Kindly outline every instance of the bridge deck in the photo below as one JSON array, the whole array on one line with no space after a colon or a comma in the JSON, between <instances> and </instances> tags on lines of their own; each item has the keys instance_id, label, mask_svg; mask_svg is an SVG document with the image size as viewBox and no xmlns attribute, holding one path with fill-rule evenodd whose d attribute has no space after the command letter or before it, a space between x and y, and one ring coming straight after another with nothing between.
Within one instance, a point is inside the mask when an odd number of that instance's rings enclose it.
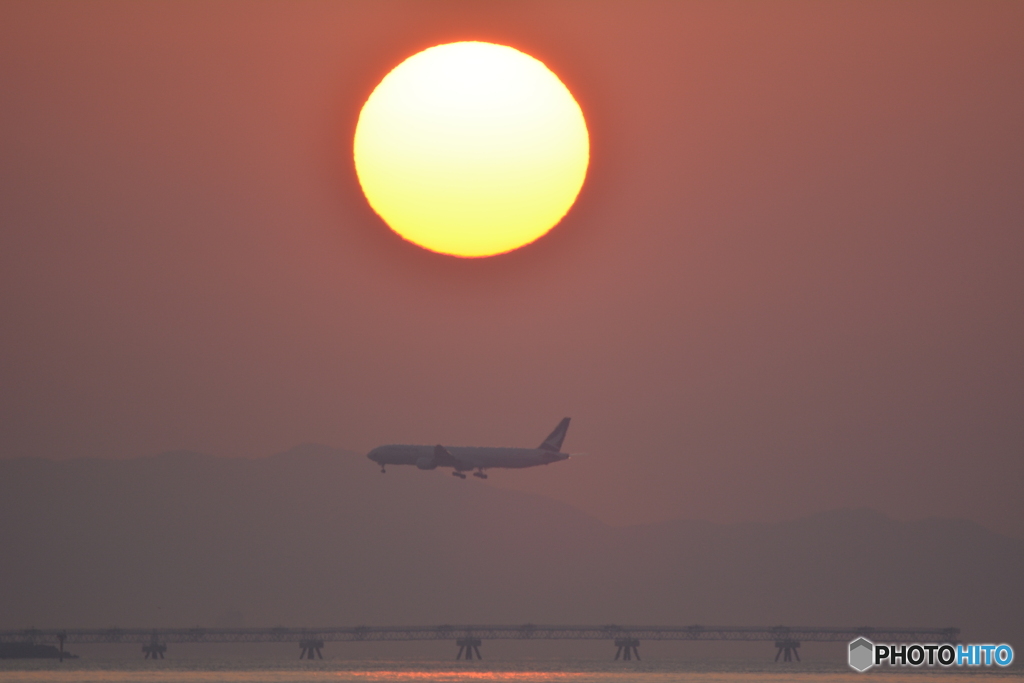
<instances>
[{"instance_id":1,"label":"bridge deck","mask_svg":"<svg viewBox=\"0 0 1024 683\"><path fill-rule=\"evenodd\" d=\"M0 631L0 642L61 642L71 644L112 643L213 643L321 641L328 642L412 641L449 640L471 638L486 640L612 640L622 638L650 640L705 641L761 641L846 642L863 635L877 642L957 642L959 628L785 627L700 626L541 625L525 624L521 625L468 625L296 628L176 628L30 629Z\"/></svg>"}]
</instances>

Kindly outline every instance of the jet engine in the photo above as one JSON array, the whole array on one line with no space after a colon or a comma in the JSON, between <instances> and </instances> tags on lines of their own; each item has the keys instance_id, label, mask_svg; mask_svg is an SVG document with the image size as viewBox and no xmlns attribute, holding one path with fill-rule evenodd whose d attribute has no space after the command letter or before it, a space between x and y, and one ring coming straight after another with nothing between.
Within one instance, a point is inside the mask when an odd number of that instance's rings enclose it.
<instances>
[{"instance_id":1,"label":"jet engine","mask_svg":"<svg viewBox=\"0 0 1024 683\"><path fill-rule=\"evenodd\" d=\"M422 456L416 460L416 465L420 470L432 470L437 467L437 463L436 459L432 456Z\"/></svg>"}]
</instances>

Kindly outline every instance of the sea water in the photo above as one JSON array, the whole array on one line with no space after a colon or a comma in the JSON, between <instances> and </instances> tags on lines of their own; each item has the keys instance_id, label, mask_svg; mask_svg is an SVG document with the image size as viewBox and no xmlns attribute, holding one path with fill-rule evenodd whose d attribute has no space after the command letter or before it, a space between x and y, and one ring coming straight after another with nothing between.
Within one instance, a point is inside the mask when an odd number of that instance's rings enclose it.
<instances>
[{"instance_id":1,"label":"sea water","mask_svg":"<svg viewBox=\"0 0 1024 683\"><path fill-rule=\"evenodd\" d=\"M531 683L551 682L566 683L753 683L757 682L850 683L881 680L890 683L965 683L969 681L1024 681L1022 668L879 668L860 674L839 663L742 663L677 661L629 662L548 660L522 662L504 661L361 661L343 660L261 661L210 658L189 660L73 660L62 662L51 660L0 660L0 681L14 683L368 683L391 681L402 683L481 683L488 682Z\"/></svg>"}]
</instances>

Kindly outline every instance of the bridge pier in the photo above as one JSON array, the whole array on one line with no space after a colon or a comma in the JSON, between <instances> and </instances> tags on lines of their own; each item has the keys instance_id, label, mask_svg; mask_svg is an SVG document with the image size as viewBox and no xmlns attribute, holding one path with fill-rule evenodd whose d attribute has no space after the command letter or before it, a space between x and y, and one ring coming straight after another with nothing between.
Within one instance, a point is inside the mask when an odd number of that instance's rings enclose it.
<instances>
[{"instance_id":1,"label":"bridge pier","mask_svg":"<svg viewBox=\"0 0 1024 683\"><path fill-rule=\"evenodd\" d=\"M789 639L778 640L774 643L778 650L774 661L778 662L780 655L784 655L783 662L790 662L794 660L798 662L801 661L798 652L800 645L800 641Z\"/></svg>"},{"instance_id":2,"label":"bridge pier","mask_svg":"<svg viewBox=\"0 0 1024 683\"><path fill-rule=\"evenodd\" d=\"M640 643L639 639L633 638L616 638L614 644L618 647L615 657L616 662L621 658L625 661L630 661L634 656L637 661L641 659L638 651L638 647Z\"/></svg>"},{"instance_id":3,"label":"bridge pier","mask_svg":"<svg viewBox=\"0 0 1024 683\"><path fill-rule=\"evenodd\" d=\"M165 659L164 654L167 650L167 646L154 641L154 642L142 646L142 650L145 654L144 659Z\"/></svg>"},{"instance_id":4,"label":"bridge pier","mask_svg":"<svg viewBox=\"0 0 1024 683\"><path fill-rule=\"evenodd\" d=\"M482 643L481 639L473 638L463 638L457 640L456 643L459 647L459 651L456 658L458 660L462 659L465 653L465 660L473 660L474 651L478 660L482 659L479 648Z\"/></svg>"},{"instance_id":5,"label":"bridge pier","mask_svg":"<svg viewBox=\"0 0 1024 683\"><path fill-rule=\"evenodd\" d=\"M324 646L324 641L307 639L299 642L302 651L300 655L300 660L306 658L311 660L316 658L323 659L321 650Z\"/></svg>"},{"instance_id":6,"label":"bridge pier","mask_svg":"<svg viewBox=\"0 0 1024 683\"><path fill-rule=\"evenodd\" d=\"M615 660L631 661L640 659L638 648L641 639L692 641L697 640L774 642L777 649L775 662L800 662L799 649L803 642L835 642L865 636L882 643L958 642L959 628L895 628L877 629L861 626L850 628L819 627L667 626L571 625L526 625L480 625L405 627L398 626L341 628L185 628L28 629L0 630L0 655L41 646L40 641L52 643L43 647L48 658L75 658L65 648L73 644L118 643L140 646L147 659L164 659L169 643L221 643L264 642L300 644L302 659L323 659L322 650L325 640L350 642L412 640L456 641L459 659L481 659L480 648L482 640L589 640L612 641L617 648Z\"/></svg>"}]
</instances>

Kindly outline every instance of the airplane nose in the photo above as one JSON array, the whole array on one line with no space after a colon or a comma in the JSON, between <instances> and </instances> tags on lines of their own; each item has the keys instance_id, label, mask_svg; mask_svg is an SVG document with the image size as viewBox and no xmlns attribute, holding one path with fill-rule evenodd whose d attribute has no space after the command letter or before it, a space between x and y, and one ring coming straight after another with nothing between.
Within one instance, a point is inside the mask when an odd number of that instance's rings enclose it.
<instances>
[{"instance_id":1,"label":"airplane nose","mask_svg":"<svg viewBox=\"0 0 1024 683\"><path fill-rule=\"evenodd\" d=\"M376 456L377 450L376 448L371 450L371 451L367 453L367 458L376 461L375 454Z\"/></svg>"}]
</instances>

